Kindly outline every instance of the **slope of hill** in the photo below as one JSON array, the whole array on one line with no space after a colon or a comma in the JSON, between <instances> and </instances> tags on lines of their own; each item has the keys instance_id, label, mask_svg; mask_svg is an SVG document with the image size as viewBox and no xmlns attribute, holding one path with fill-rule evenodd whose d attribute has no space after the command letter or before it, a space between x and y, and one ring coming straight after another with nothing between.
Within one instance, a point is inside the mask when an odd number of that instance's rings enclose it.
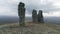
<instances>
[{"instance_id":1,"label":"slope of hill","mask_svg":"<svg viewBox=\"0 0 60 34\"><path fill-rule=\"evenodd\" d=\"M56 25L43 23L36 23L26 22L25 25L26 23L25 27L20 27L18 23L9 24L1 25L0 26L0 34L3 34L1 33L6 34L10 34L8 33L13 34L60 34L60 25Z\"/></svg>"}]
</instances>

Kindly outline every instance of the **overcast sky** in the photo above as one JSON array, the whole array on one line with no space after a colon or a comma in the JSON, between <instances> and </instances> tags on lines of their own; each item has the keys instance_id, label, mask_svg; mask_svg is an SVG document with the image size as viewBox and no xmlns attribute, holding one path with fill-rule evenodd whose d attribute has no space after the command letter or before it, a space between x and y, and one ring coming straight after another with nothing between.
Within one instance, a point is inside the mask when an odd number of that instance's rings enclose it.
<instances>
[{"instance_id":1,"label":"overcast sky","mask_svg":"<svg viewBox=\"0 0 60 34\"><path fill-rule=\"evenodd\" d=\"M0 0L0 17L1 15L10 16L18 16L18 9L17 11L19 2L21 2L25 3L26 12L26 16L31 16L32 14L32 10L35 9L36 9L38 13L38 10L43 10L43 14L44 18L46 16L53 16L60 17L60 0Z\"/></svg>"}]
</instances>

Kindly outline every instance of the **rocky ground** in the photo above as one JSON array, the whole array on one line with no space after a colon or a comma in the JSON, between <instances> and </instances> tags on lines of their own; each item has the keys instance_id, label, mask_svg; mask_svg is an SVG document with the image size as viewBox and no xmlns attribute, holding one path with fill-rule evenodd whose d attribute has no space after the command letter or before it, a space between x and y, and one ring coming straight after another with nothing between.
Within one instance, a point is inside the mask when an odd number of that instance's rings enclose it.
<instances>
[{"instance_id":1,"label":"rocky ground","mask_svg":"<svg viewBox=\"0 0 60 34\"><path fill-rule=\"evenodd\" d=\"M26 23L25 27L20 27L18 23L9 24L1 25L0 26L0 34L60 34L60 25L56 25L43 23L34 23L26 22Z\"/></svg>"}]
</instances>

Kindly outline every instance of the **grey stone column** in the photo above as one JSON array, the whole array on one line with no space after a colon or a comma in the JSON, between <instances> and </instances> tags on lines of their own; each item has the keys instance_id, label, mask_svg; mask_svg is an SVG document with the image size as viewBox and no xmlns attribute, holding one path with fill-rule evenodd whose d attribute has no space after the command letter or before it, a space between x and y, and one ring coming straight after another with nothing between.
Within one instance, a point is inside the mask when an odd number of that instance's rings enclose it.
<instances>
[{"instance_id":1,"label":"grey stone column","mask_svg":"<svg viewBox=\"0 0 60 34\"><path fill-rule=\"evenodd\" d=\"M24 26L25 24L25 4L21 2L20 2L18 6L18 12L19 20L19 24L20 26Z\"/></svg>"},{"instance_id":2,"label":"grey stone column","mask_svg":"<svg viewBox=\"0 0 60 34\"><path fill-rule=\"evenodd\" d=\"M43 17L42 10L39 10L38 15L38 21L39 23L43 23L44 22Z\"/></svg>"},{"instance_id":3,"label":"grey stone column","mask_svg":"<svg viewBox=\"0 0 60 34\"><path fill-rule=\"evenodd\" d=\"M33 8L32 15L32 20L33 22L37 22L38 21L37 18L37 11L34 9Z\"/></svg>"}]
</instances>

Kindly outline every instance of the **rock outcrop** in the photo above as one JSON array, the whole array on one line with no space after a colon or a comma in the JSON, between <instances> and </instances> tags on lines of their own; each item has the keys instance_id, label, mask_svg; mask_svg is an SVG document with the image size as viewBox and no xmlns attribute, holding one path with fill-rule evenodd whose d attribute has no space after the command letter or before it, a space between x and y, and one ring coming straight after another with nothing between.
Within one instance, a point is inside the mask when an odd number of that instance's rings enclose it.
<instances>
[{"instance_id":1,"label":"rock outcrop","mask_svg":"<svg viewBox=\"0 0 60 34\"><path fill-rule=\"evenodd\" d=\"M21 26L25 25L25 4L21 2L20 2L18 6L18 10L19 22L20 27Z\"/></svg>"}]
</instances>

